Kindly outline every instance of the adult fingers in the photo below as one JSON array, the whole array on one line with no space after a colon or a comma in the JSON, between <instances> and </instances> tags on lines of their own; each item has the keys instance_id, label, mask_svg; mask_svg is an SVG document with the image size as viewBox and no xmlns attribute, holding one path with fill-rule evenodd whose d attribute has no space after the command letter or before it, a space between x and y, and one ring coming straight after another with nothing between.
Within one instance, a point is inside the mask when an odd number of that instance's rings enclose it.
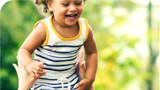
<instances>
[{"instance_id":1,"label":"adult fingers","mask_svg":"<svg viewBox=\"0 0 160 90\"><path fill-rule=\"evenodd\" d=\"M16 64L12 64L14 67L17 73L18 76L19 73L19 69L17 65Z\"/></svg>"},{"instance_id":2,"label":"adult fingers","mask_svg":"<svg viewBox=\"0 0 160 90\"><path fill-rule=\"evenodd\" d=\"M78 73L80 77L80 81L81 80L84 78L86 69L85 62L84 60L81 60L79 64L79 69Z\"/></svg>"},{"instance_id":3,"label":"adult fingers","mask_svg":"<svg viewBox=\"0 0 160 90\"><path fill-rule=\"evenodd\" d=\"M79 59L84 59L84 52L83 47L82 45L79 55Z\"/></svg>"},{"instance_id":4,"label":"adult fingers","mask_svg":"<svg viewBox=\"0 0 160 90\"><path fill-rule=\"evenodd\" d=\"M83 46L82 46L77 57L78 60L83 59L84 59L84 53Z\"/></svg>"},{"instance_id":5,"label":"adult fingers","mask_svg":"<svg viewBox=\"0 0 160 90\"><path fill-rule=\"evenodd\" d=\"M77 59L78 61L80 58L80 54L78 54Z\"/></svg>"},{"instance_id":6,"label":"adult fingers","mask_svg":"<svg viewBox=\"0 0 160 90\"><path fill-rule=\"evenodd\" d=\"M85 65L86 61L82 60L81 59L79 65L80 67Z\"/></svg>"}]
</instances>

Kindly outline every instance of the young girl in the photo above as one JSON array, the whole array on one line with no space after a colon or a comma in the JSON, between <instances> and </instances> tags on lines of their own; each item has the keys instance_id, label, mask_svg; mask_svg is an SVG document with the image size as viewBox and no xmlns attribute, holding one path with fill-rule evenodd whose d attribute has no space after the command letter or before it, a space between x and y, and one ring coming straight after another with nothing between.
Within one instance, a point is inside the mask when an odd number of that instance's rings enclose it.
<instances>
[{"instance_id":1,"label":"young girl","mask_svg":"<svg viewBox=\"0 0 160 90\"><path fill-rule=\"evenodd\" d=\"M91 27L90 27L85 19L80 18L81 14L82 14L84 2L86 0L36 0L36 2L35 3L39 5L42 4L44 5L44 11L46 12L50 12L50 16L44 19L37 22L32 33L31 33L21 47L18 53L18 57L20 62L28 71L34 78L39 78L33 86L32 89L36 90L43 89L57 90L61 90L65 89L70 90L89 90L93 82L94 82L97 69L97 65L98 61L97 56L97 50ZM86 70L84 78L79 82L79 78L76 72L75 68L77 55L78 55L79 51L84 44L85 51L86 69ZM32 60L31 55L35 50L35 53L34 60Z\"/></svg>"}]
</instances>

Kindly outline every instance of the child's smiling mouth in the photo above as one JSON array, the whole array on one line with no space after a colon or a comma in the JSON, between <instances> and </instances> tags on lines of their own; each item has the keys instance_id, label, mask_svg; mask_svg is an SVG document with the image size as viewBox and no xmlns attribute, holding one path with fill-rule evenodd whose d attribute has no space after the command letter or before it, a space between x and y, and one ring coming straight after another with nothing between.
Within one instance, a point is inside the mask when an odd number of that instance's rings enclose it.
<instances>
[{"instance_id":1,"label":"child's smiling mouth","mask_svg":"<svg viewBox=\"0 0 160 90\"><path fill-rule=\"evenodd\" d=\"M72 15L65 15L65 17L70 18L74 18L78 15L76 14Z\"/></svg>"}]
</instances>

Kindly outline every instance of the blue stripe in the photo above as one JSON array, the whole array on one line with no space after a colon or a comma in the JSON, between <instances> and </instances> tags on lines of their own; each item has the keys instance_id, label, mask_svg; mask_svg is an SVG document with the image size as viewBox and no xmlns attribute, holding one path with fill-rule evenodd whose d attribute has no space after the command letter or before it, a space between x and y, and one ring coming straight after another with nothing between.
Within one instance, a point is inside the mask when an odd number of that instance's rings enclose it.
<instances>
[{"instance_id":1,"label":"blue stripe","mask_svg":"<svg viewBox=\"0 0 160 90\"><path fill-rule=\"evenodd\" d=\"M44 69L54 71L66 71L71 69L72 67L71 68L63 69L55 69L44 67Z\"/></svg>"},{"instance_id":2,"label":"blue stripe","mask_svg":"<svg viewBox=\"0 0 160 90\"><path fill-rule=\"evenodd\" d=\"M59 60L55 60L47 58L43 56L37 54L35 55L43 59L50 61L57 62L61 62L72 61L76 59L78 57L76 57L72 59Z\"/></svg>"},{"instance_id":3,"label":"blue stripe","mask_svg":"<svg viewBox=\"0 0 160 90\"><path fill-rule=\"evenodd\" d=\"M49 66L59 67L66 66L75 65L75 63L71 64L67 64L57 65L52 65L44 63L44 65Z\"/></svg>"},{"instance_id":4,"label":"blue stripe","mask_svg":"<svg viewBox=\"0 0 160 90\"><path fill-rule=\"evenodd\" d=\"M82 45L47 45L45 46L52 47L58 47L56 48L61 47L80 47L84 45L85 44L80 44Z\"/></svg>"},{"instance_id":5,"label":"blue stripe","mask_svg":"<svg viewBox=\"0 0 160 90\"><path fill-rule=\"evenodd\" d=\"M73 89L70 90L74 90L79 88L77 87L73 88L72 86Z\"/></svg>"},{"instance_id":6,"label":"blue stripe","mask_svg":"<svg viewBox=\"0 0 160 90\"><path fill-rule=\"evenodd\" d=\"M40 77L42 78L38 78L44 80L48 80L51 81L49 80L53 81L51 80L55 81L58 79L54 79L44 78ZM76 72L75 70L75 72L70 75L71 76L66 77L67 79L71 77L76 74L77 76Z\"/></svg>"},{"instance_id":7,"label":"blue stripe","mask_svg":"<svg viewBox=\"0 0 160 90\"><path fill-rule=\"evenodd\" d=\"M74 57L78 55L78 53L74 54L73 56L65 57L60 57L48 55L43 52L42 52L38 49L37 48L38 51L45 55L56 58L70 58ZM36 52L35 54L37 54Z\"/></svg>"},{"instance_id":8,"label":"blue stripe","mask_svg":"<svg viewBox=\"0 0 160 90\"><path fill-rule=\"evenodd\" d=\"M61 85L61 83L55 83L57 84L43 82L35 82L39 84L36 85L41 84L53 85ZM68 82L63 83L66 84L68 84ZM57 79L56 81L60 81L59 82L61 81ZM46 79L45 78L45 80L46 80Z\"/></svg>"},{"instance_id":9,"label":"blue stripe","mask_svg":"<svg viewBox=\"0 0 160 90\"><path fill-rule=\"evenodd\" d=\"M33 90L52 90L61 89L62 87L63 86L59 86L55 87L57 86L53 87L46 85L41 85L37 87ZM41 89L42 86L49 87L53 89ZM64 89L68 89L68 86L64 86L63 85ZM71 89L73 86L74 85L71 85Z\"/></svg>"},{"instance_id":10,"label":"blue stripe","mask_svg":"<svg viewBox=\"0 0 160 90\"><path fill-rule=\"evenodd\" d=\"M75 86L75 85L80 82L79 81L78 79L77 82L74 84L73 85L71 88L71 90L74 90L78 88L78 87ZM74 89L74 85L75 87Z\"/></svg>"},{"instance_id":11,"label":"blue stripe","mask_svg":"<svg viewBox=\"0 0 160 90\"><path fill-rule=\"evenodd\" d=\"M78 83L79 83L79 77L77 76L70 81L71 82L77 78L78 78L78 80L72 85L71 90L74 90L78 88L76 87L75 89L74 86Z\"/></svg>"},{"instance_id":12,"label":"blue stripe","mask_svg":"<svg viewBox=\"0 0 160 90\"><path fill-rule=\"evenodd\" d=\"M71 51L56 51L48 49L42 47L38 47L40 48L47 51L55 53L62 53L60 54L72 53L72 54L77 53L80 49L79 47L78 49ZM37 48L38 52L39 51L41 50Z\"/></svg>"},{"instance_id":13,"label":"blue stripe","mask_svg":"<svg viewBox=\"0 0 160 90\"><path fill-rule=\"evenodd\" d=\"M59 87L51 87L52 86L44 85L45 84L41 85L33 89L36 90L37 88L38 90L40 89L40 90L44 90L44 89L41 89L42 86L46 86L46 87L49 87L52 88L53 90L55 90L55 88L62 88L62 86L59 86ZM39 89L38 89L39 88Z\"/></svg>"},{"instance_id":14,"label":"blue stripe","mask_svg":"<svg viewBox=\"0 0 160 90\"><path fill-rule=\"evenodd\" d=\"M34 86L39 85L39 84L41 85L37 87L33 90L40 89L42 85L43 86L49 87L55 89L62 88L62 86L58 86L56 87L55 85L60 85L62 84L60 83L53 84L44 82L43 84L43 82L41 83L37 81L36 83L40 83L38 84L34 84ZM71 90L73 90L77 88L76 86L74 89L74 86L80 81L78 80L77 79L76 83L72 84L71 86ZM54 81L59 79L53 79L43 78L39 78L43 80L44 79L45 80L49 80ZM77 78L78 78L78 75L76 75L70 82L70 83ZM68 77L65 78L70 79L68 78L72 76L77 73L74 72L73 74ZM68 86L64 86L64 88L68 88ZM54 85L53 87L49 86L48 85ZM68 82L63 83L66 84L68 84ZM47 85L46 85L46 84L47 84Z\"/></svg>"},{"instance_id":15,"label":"blue stripe","mask_svg":"<svg viewBox=\"0 0 160 90\"><path fill-rule=\"evenodd\" d=\"M63 86L54 86L57 85L62 85L61 83L57 84L44 83L39 84L41 85L37 84L33 86L35 87L34 90L38 89L43 90L45 89L41 89L42 86L49 87L53 89L63 88L61 87ZM68 82L64 83L63 84L64 84L64 88L68 88ZM78 83L78 79L76 83L71 85L71 89L75 87L74 86ZM55 85L52 87L48 85L50 85ZM40 86L37 86L38 85ZM32 86L32 88L33 88L33 87Z\"/></svg>"},{"instance_id":16,"label":"blue stripe","mask_svg":"<svg viewBox=\"0 0 160 90\"><path fill-rule=\"evenodd\" d=\"M61 85L61 83L51 84L53 83L49 83L43 82L45 83L41 82L35 82L39 84L34 84L34 86L43 84L44 86L44 84L51 85ZM68 84L68 82L64 82L66 83L62 83L64 84ZM74 84L72 85L70 86L72 86L76 85ZM78 79L77 82L75 83L78 83Z\"/></svg>"},{"instance_id":17,"label":"blue stripe","mask_svg":"<svg viewBox=\"0 0 160 90\"><path fill-rule=\"evenodd\" d=\"M67 79L71 77L75 74L77 75L76 72L76 70L74 73L67 77L66 76Z\"/></svg>"},{"instance_id":18,"label":"blue stripe","mask_svg":"<svg viewBox=\"0 0 160 90\"><path fill-rule=\"evenodd\" d=\"M78 75L70 81L71 83L74 79L78 78L79 80L79 76Z\"/></svg>"},{"instance_id":19,"label":"blue stripe","mask_svg":"<svg viewBox=\"0 0 160 90\"><path fill-rule=\"evenodd\" d=\"M42 77L38 79L46 80L57 81L57 79L55 79L43 78Z\"/></svg>"},{"instance_id":20,"label":"blue stripe","mask_svg":"<svg viewBox=\"0 0 160 90\"><path fill-rule=\"evenodd\" d=\"M41 83L40 86L37 87L33 90L35 90L41 87L42 86L50 87L51 88L55 89L62 88L62 86L55 86L57 85L61 85L61 83L54 84L48 83ZM71 90L77 89L77 87L74 88L74 86L80 81L78 80L77 79L76 83L72 84L71 86ZM68 88L68 82L64 82L66 83L62 83L64 84L64 88ZM55 85L52 87L48 85L50 85ZM78 77L73 78L76 79ZM41 88L40 90L42 90ZM71 81L70 82L71 84ZM37 85L38 85L38 84L37 83ZM35 84L35 86L36 86L36 85ZM44 89L43 88L43 90L44 90Z\"/></svg>"}]
</instances>

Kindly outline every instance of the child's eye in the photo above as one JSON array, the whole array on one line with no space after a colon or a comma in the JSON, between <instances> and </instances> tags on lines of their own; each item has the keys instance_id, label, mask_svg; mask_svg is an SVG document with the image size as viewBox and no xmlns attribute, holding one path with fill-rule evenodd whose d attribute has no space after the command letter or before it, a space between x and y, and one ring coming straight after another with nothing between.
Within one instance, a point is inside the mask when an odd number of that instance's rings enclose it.
<instances>
[{"instance_id":1,"label":"child's eye","mask_svg":"<svg viewBox=\"0 0 160 90\"><path fill-rule=\"evenodd\" d=\"M69 4L63 4L63 6L69 6Z\"/></svg>"},{"instance_id":2,"label":"child's eye","mask_svg":"<svg viewBox=\"0 0 160 90\"><path fill-rule=\"evenodd\" d=\"M75 5L81 5L81 1L80 3L75 3Z\"/></svg>"}]
</instances>

